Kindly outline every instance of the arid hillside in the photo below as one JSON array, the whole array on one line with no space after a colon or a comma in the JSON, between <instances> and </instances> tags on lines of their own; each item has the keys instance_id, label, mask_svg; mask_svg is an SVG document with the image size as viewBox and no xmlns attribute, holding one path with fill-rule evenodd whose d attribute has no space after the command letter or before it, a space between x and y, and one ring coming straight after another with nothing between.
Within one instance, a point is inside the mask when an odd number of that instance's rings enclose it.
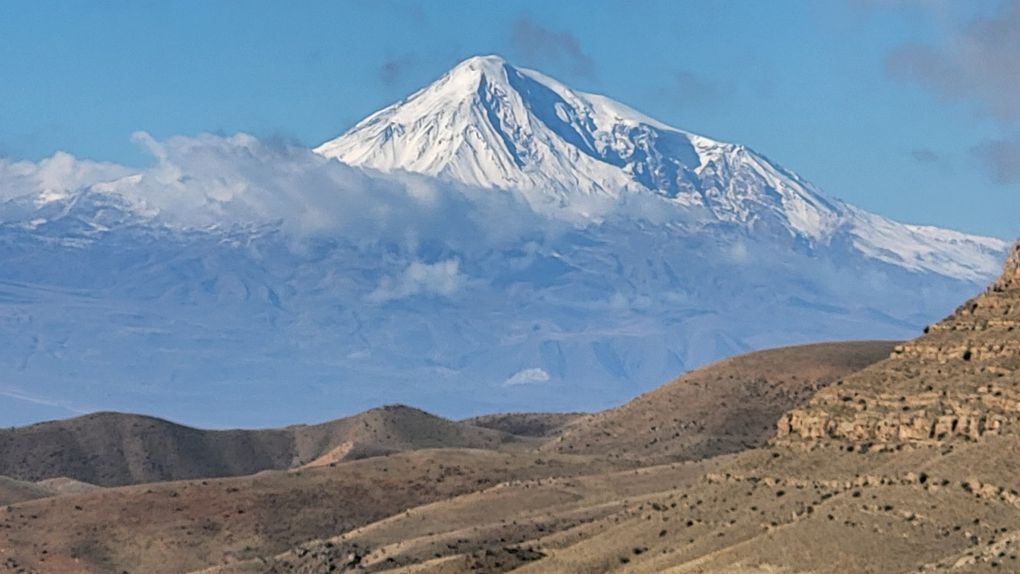
<instances>
[{"instance_id":1,"label":"arid hillside","mask_svg":"<svg viewBox=\"0 0 1020 574\"><path fill-rule=\"evenodd\" d=\"M27 481L66 477L98 485L111 486L171 480L249 475L263 470L292 468L423 448L497 448L516 439L508 434L447 420L410 407L388 406L323 424L294 426L282 429L209 431L191 428L150 417L117 413L98 413L71 419L0 431L0 474Z\"/></svg>"},{"instance_id":2,"label":"arid hillside","mask_svg":"<svg viewBox=\"0 0 1020 574\"><path fill-rule=\"evenodd\" d=\"M620 407L575 420L565 427L559 435L544 446L543 450L567 453L598 454L651 461L700 459L762 446L775 434L776 423L786 412L810 399L816 391L843 377L888 357L896 343L878 341L872 342L828 343L761 351L724 360L681 377Z\"/></svg>"},{"instance_id":3,"label":"arid hillside","mask_svg":"<svg viewBox=\"0 0 1020 574\"><path fill-rule=\"evenodd\" d=\"M0 510L0 572L45 573L94 573L125 572L152 574L173 574L274 554L323 535L341 533L430 502L512 481L605 472L621 466L584 457L452 449L413 451L292 471L266 471L252 476L167 482L106 489L75 495L40 498Z\"/></svg>"},{"instance_id":4,"label":"arid hillside","mask_svg":"<svg viewBox=\"0 0 1020 574\"><path fill-rule=\"evenodd\" d=\"M1016 422L1020 416L1020 247L1014 247L1001 278L980 295L962 305L948 318L927 328L925 335L916 340L897 347L890 359L848 377L813 397L808 404L786 415L779 429L781 438L793 442L862 446L866 448L896 448L904 444L936 443L949 445L979 440L988 435L1017 434Z\"/></svg>"}]
</instances>

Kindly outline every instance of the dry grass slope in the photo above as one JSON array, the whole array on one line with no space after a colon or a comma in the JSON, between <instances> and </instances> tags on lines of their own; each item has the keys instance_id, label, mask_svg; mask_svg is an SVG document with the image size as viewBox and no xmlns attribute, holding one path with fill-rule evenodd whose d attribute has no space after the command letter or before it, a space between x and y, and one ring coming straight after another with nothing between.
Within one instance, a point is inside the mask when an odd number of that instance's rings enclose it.
<instances>
[{"instance_id":1,"label":"dry grass slope","mask_svg":"<svg viewBox=\"0 0 1020 574\"><path fill-rule=\"evenodd\" d=\"M274 554L329 533L341 533L414 507L509 481L611 470L613 466L586 458L464 449L414 451L303 470L265 472L252 476L170 482L105 489L82 494L32 500L0 509L0 573L86 573L133 572L151 574L172 574Z\"/></svg>"},{"instance_id":2,"label":"dry grass slope","mask_svg":"<svg viewBox=\"0 0 1020 574\"><path fill-rule=\"evenodd\" d=\"M559 437L545 445L546 450L567 453L601 454L661 461L703 458L762 446L774 435L777 422L784 413L804 403L818 390L849 374L888 357L896 343L883 341L814 344L763 351L727 359L685 375L618 408L575 420L563 428Z\"/></svg>"},{"instance_id":3,"label":"dry grass slope","mask_svg":"<svg viewBox=\"0 0 1020 574\"><path fill-rule=\"evenodd\" d=\"M301 425L282 429L210 431L191 428L150 417L117 413L98 413L72 419L0 431L0 474L29 481L66 477L97 485L114 486L172 480L246 475L265 470L298 467L332 454L331 462L421 448L453 447L464 448L496 448L514 441L513 437L501 432L447 420L410 407L389 406L318 425Z\"/></svg>"},{"instance_id":4,"label":"dry grass slope","mask_svg":"<svg viewBox=\"0 0 1020 574\"><path fill-rule=\"evenodd\" d=\"M622 408L595 416L530 414L493 416L471 421L491 428L446 420L406 407L386 407L323 425L254 432L266 444L279 440L278 463L301 469L235 478L194 480L118 488L16 504L6 517L0 514L0 550L26 572L179 572L219 565L226 572L317 572L350 567L366 553L345 544L315 540L357 531L380 520L400 520L401 512L430 503L412 512L427 541L399 543L404 550L387 554L377 568L440 560L442 572L466 563L488 572L545 560L547 554L523 543L568 526L615 515L630 496L648 489L681 488L683 475L699 476L702 466L687 466L680 472L605 474L609 471L646 465L659 455L675 456L683 450L632 448L650 442L644 424L682 411L694 417L707 411L707 402L684 402L711 387L708 400L719 400L707 432L743 437L747 403L755 395L747 390L775 385L783 388L763 393L796 401L836 375L888 353L888 343L847 343L765 352L721 363L685 377ZM631 442L608 442L584 456L561 453L557 436L576 437L609 421L635 425ZM477 520L449 537L431 535L459 522L423 509L442 508L446 501ZM688 449L705 435L692 433L676 443ZM476 550L447 564L451 548ZM473 450L456 449L408 451L415 448L467 446ZM633 449L640 456L617 456L617 449ZM543 439L558 447L536 451ZM359 455L388 454L373 458L352 462ZM727 421L738 425L731 434L724 427ZM522 439L505 431L533 435Z\"/></svg>"}]
</instances>

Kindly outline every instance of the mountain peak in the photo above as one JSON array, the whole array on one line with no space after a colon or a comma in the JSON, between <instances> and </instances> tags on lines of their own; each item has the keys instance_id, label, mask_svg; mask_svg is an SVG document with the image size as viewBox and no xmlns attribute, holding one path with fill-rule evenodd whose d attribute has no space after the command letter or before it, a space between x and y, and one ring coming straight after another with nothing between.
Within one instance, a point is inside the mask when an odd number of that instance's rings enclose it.
<instances>
[{"instance_id":1,"label":"mountain peak","mask_svg":"<svg viewBox=\"0 0 1020 574\"><path fill-rule=\"evenodd\" d=\"M536 72L515 68L499 56L477 56L463 61L432 84L365 119L341 137L321 145L316 151L344 162L386 171L403 170L441 177L479 187L542 191L557 201L573 193L617 193L633 183L631 176L606 163L599 150L606 147L606 138L597 136L598 128L593 119L593 106L581 95ZM550 198L536 194L532 196L539 204Z\"/></svg>"},{"instance_id":2,"label":"mountain peak","mask_svg":"<svg viewBox=\"0 0 1020 574\"><path fill-rule=\"evenodd\" d=\"M914 270L932 270L971 280L988 277L1005 245L999 240L973 238L936 229L901 225L831 198L805 180L745 146L721 142L669 126L605 96L578 91L536 71L515 67L499 56L491 55L467 58L430 85L363 120L340 137L322 144L315 152L354 165L385 171L409 171L483 188L508 189L520 192L537 211L573 220L602 221L630 196L664 202L659 211L669 221L682 221L698 226L719 224L736 226L755 236L806 242L811 245L843 244L876 259ZM980 261L965 261L956 245L981 252Z\"/></svg>"},{"instance_id":3,"label":"mountain peak","mask_svg":"<svg viewBox=\"0 0 1020 574\"><path fill-rule=\"evenodd\" d=\"M696 169L702 162L689 135L660 123L608 98L573 90L558 81L531 70L514 67L498 55L476 56L461 62L429 86L363 120L345 134L316 148L319 153L348 163L386 171L403 170L447 178L475 186L542 192L529 195L536 202L561 204L572 196L603 195L614 197L625 191L651 189L676 198L680 172ZM699 143L716 143L701 137Z\"/></svg>"},{"instance_id":4,"label":"mountain peak","mask_svg":"<svg viewBox=\"0 0 1020 574\"><path fill-rule=\"evenodd\" d=\"M463 99L469 99L476 93L480 85L491 84L506 85L509 75L517 71L504 59L496 54L470 57L456 65L437 81L412 97L414 98L423 92L427 92L433 97L438 96L448 98L453 97Z\"/></svg>"},{"instance_id":5,"label":"mountain peak","mask_svg":"<svg viewBox=\"0 0 1020 574\"><path fill-rule=\"evenodd\" d=\"M449 71L450 75L468 72L480 72L484 74L495 74L504 73L504 69L508 66L512 67L507 60L497 55L492 54L488 55L480 55L471 57L462 61Z\"/></svg>"},{"instance_id":6,"label":"mountain peak","mask_svg":"<svg viewBox=\"0 0 1020 574\"><path fill-rule=\"evenodd\" d=\"M591 218L592 197L615 198L632 193L657 195L679 207L685 221L694 213L709 212L711 221L735 222L750 227L784 228L792 235L818 240L837 225L845 206L826 198L797 177L742 146L720 143L667 125L608 98L576 91L537 71L514 67L500 56L490 55L465 59L433 83L400 102L370 115L341 137L321 145L316 152L344 162L386 171L403 170L452 179L474 187L517 190L534 206L552 208L571 217Z\"/></svg>"},{"instance_id":7,"label":"mountain peak","mask_svg":"<svg viewBox=\"0 0 1020 574\"><path fill-rule=\"evenodd\" d=\"M577 91L539 72L511 66L503 57L489 55L469 58L420 91L368 117L340 137L321 145L316 152L352 164L385 171L403 170L449 179L473 186L520 190L534 207L583 219L602 217L591 213L592 197L607 198L609 207L620 197L633 193L657 195L680 208L673 213L685 220L708 213L708 221L736 222L744 226L786 229L791 235L820 239L837 226L845 210L843 204L828 199L795 176L743 146L722 143L668 126L609 98Z\"/></svg>"}]
</instances>

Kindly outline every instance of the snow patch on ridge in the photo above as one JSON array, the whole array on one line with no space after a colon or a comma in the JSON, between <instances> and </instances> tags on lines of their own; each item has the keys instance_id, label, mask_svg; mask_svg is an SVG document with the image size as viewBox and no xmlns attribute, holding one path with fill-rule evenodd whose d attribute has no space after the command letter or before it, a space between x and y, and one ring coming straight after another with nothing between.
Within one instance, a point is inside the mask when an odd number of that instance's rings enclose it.
<instances>
[{"instance_id":1,"label":"snow patch on ridge","mask_svg":"<svg viewBox=\"0 0 1020 574\"><path fill-rule=\"evenodd\" d=\"M543 383L550 381L551 377L544 369L538 368L528 368L517 372L506 380L503 384L505 386L510 386L527 385Z\"/></svg>"}]
</instances>

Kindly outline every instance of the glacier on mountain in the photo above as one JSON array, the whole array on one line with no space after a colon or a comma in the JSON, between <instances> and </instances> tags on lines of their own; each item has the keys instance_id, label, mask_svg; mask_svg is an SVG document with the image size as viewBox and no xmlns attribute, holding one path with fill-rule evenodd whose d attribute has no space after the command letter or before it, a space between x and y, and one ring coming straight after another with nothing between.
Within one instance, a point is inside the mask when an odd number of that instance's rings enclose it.
<instances>
[{"instance_id":1,"label":"glacier on mountain","mask_svg":"<svg viewBox=\"0 0 1020 574\"><path fill-rule=\"evenodd\" d=\"M997 274L1005 242L929 227L900 224L841 202L744 146L722 143L674 129L604 97L576 92L536 72L516 69L497 57L468 59L431 86L370 117L315 151L245 135L181 137L158 141L142 133L136 138L156 160L141 171L60 154L38 163L0 160L0 413L0 425L97 409L140 411L207 426L274 425L325 419L388 402L408 402L452 417L502 410L576 410L608 407L716 358L763 347L827 339L911 337Z\"/></svg>"}]
</instances>

